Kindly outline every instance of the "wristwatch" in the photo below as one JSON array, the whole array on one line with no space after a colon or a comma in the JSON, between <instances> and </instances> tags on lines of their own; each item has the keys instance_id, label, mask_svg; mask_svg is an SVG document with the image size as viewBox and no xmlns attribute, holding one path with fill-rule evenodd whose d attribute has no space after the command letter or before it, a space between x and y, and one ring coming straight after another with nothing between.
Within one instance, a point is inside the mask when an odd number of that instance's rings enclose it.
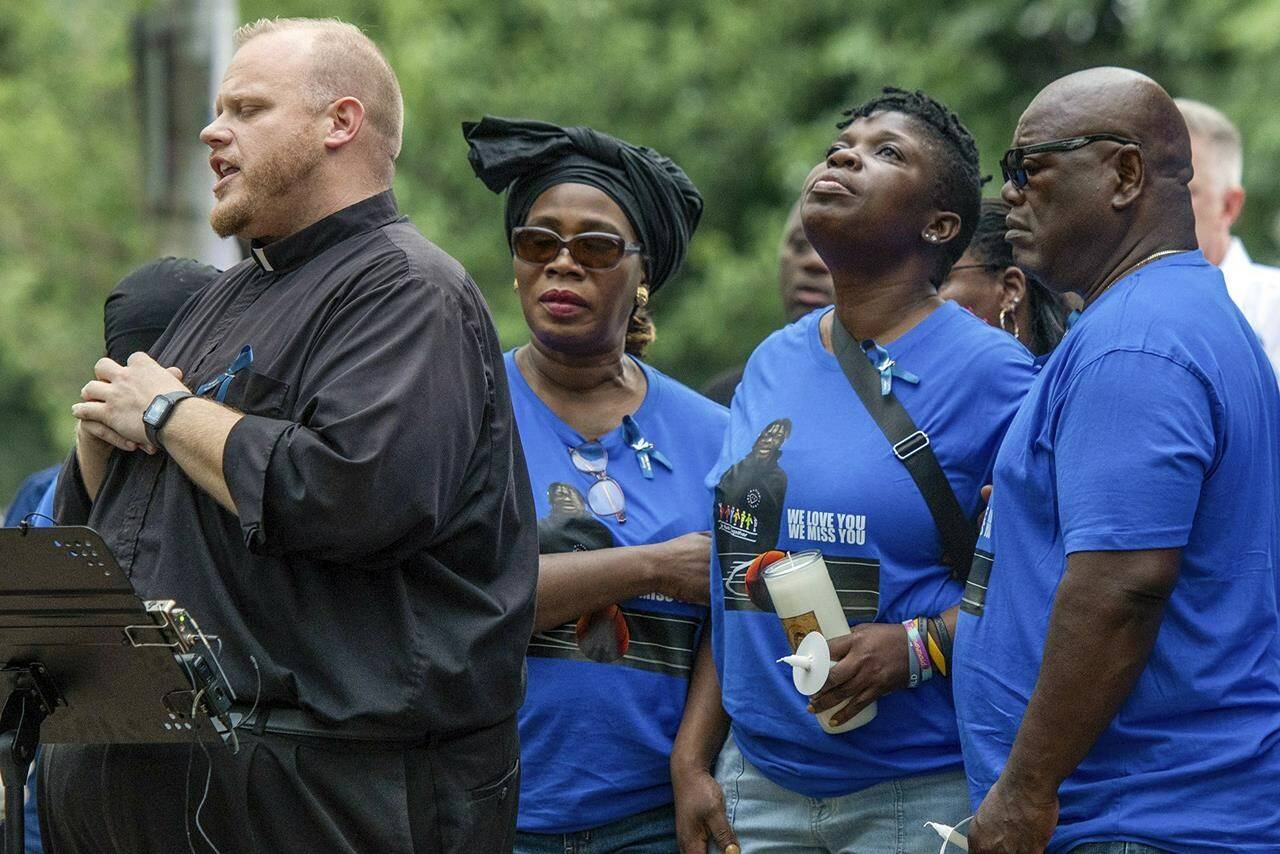
<instances>
[{"instance_id":1,"label":"wristwatch","mask_svg":"<svg viewBox=\"0 0 1280 854\"><path fill-rule=\"evenodd\" d=\"M143 421L147 438L150 443L156 447L160 446L158 434L172 414L178 403L184 399L194 397L191 392L183 390L160 394L154 398L143 413Z\"/></svg>"}]
</instances>

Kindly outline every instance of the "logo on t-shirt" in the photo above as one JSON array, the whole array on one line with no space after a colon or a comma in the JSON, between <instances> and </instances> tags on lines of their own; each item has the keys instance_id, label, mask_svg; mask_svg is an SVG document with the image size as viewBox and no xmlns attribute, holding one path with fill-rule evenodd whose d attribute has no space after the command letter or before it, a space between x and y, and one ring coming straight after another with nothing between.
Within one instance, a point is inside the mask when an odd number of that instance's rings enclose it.
<instances>
[{"instance_id":1,"label":"logo on t-shirt","mask_svg":"<svg viewBox=\"0 0 1280 854\"><path fill-rule=\"evenodd\" d=\"M738 539L755 543L758 537L759 531L759 517L741 508L725 503L717 503L717 529Z\"/></svg>"},{"instance_id":2,"label":"logo on t-shirt","mask_svg":"<svg viewBox=\"0 0 1280 854\"><path fill-rule=\"evenodd\" d=\"M984 613L987 592L994 560L992 537L993 513L989 505L984 514L982 524L960 606L961 610L979 617Z\"/></svg>"}]
</instances>

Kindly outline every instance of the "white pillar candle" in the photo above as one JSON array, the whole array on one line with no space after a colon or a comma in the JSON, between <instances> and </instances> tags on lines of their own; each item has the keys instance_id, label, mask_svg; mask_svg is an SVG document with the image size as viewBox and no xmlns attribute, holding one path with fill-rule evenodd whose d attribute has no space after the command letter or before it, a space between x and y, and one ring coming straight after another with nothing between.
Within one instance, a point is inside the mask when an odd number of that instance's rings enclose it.
<instances>
[{"instance_id":1,"label":"white pillar candle","mask_svg":"<svg viewBox=\"0 0 1280 854\"><path fill-rule=\"evenodd\" d=\"M818 631L829 641L851 632L821 552L816 549L788 555L768 566L762 575L793 654L807 633ZM837 727L830 725L831 717L851 701L847 701L834 708L817 714L819 723L826 732L835 734L849 731L867 723L875 717L877 710L874 701L849 720Z\"/></svg>"}]
</instances>

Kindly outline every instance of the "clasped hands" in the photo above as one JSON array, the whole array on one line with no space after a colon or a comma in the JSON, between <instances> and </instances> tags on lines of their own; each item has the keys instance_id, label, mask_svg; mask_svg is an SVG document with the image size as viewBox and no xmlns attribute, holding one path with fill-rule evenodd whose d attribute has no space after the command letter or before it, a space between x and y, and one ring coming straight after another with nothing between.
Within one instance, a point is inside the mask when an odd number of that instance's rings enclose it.
<instances>
[{"instance_id":1,"label":"clasped hands","mask_svg":"<svg viewBox=\"0 0 1280 854\"><path fill-rule=\"evenodd\" d=\"M182 382L182 371L176 367L164 368L144 352L134 352L124 366L105 356L94 365L95 378L81 389L82 401L72 406L72 413L77 420L77 431L110 446L128 452L140 450L153 455L157 450L148 440L142 418L146 409L158 394L188 390Z\"/></svg>"}]
</instances>

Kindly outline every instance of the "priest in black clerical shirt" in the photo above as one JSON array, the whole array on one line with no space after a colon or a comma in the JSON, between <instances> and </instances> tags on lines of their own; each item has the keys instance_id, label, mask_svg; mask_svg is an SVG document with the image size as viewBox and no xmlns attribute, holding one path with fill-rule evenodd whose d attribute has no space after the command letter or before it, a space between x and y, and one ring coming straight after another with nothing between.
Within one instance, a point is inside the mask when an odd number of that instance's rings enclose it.
<instances>
[{"instance_id":1,"label":"priest in black clerical shirt","mask_svg":"<svg viewBox=\"0 0 1280 854\"><path fill-rule=\"evenodd\" d=\"M463 268L399 215L389 187L400 143L401 101L394 74L370 41L349 24L284 20L244 26L203 139L212 151L216 231L252 239L252 258L228 271L178 316L149 356L135 353L125 365L102 359L75 408L79 439L59 496L59 520L99 529L143 598L174 598L222 641L220 659L247 717L239 732L240 752L212 751L212 787L198 827L185 792L187 747L52 747L40 768L46 838L55 850L177 851L201 829L221 851L504 851L512 839L519 774L514 714L522 698L522 663L532 624L537 555L536 520L495 333L480 293ZM207 765L197 751L192 789L200 792Z\"/></svg>"}]
</instances>

